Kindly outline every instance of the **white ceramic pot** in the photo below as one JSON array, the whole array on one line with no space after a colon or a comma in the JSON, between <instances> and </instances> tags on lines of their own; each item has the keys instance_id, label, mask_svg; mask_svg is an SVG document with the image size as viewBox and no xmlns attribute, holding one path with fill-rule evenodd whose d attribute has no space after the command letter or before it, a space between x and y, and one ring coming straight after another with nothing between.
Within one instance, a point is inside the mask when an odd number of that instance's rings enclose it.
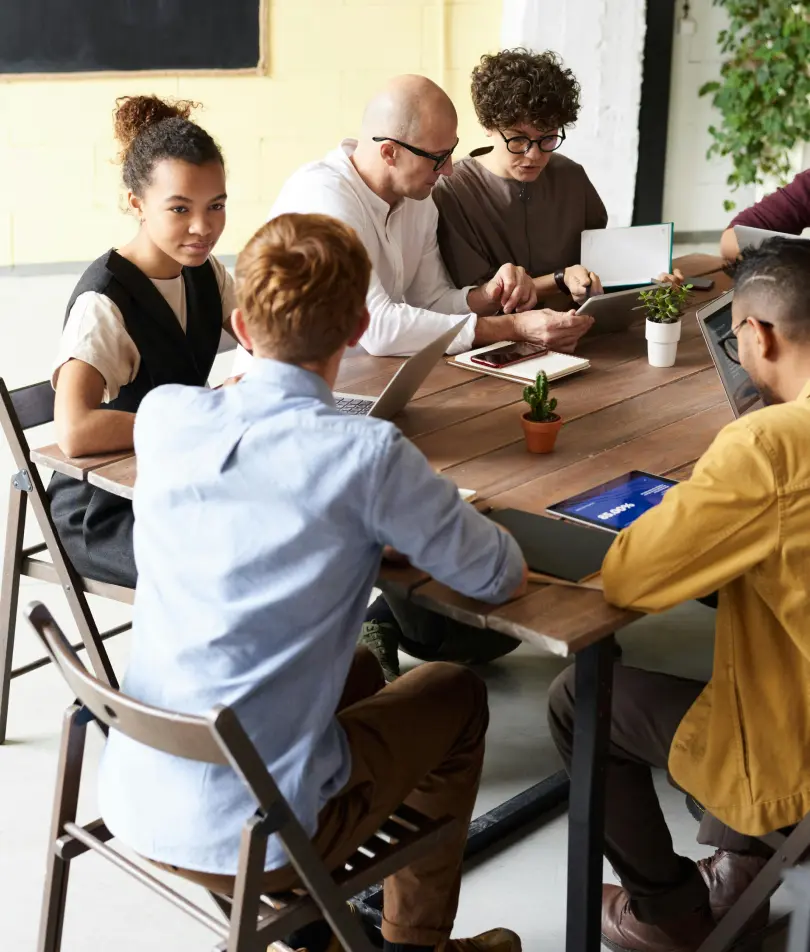
<instances>
[{"instance_id":1,"label":"white ceramic pot","mask_svg":"<svg viewBox=\"0 0 810 952\"><path fill-rule=\"evenodd\" d=\"M674 365L676 357L678 343L680 339L682 325L680 320L674 323L665 324L646 320L646 337L648 344L648 360L650 365L654 367L670 367Z\"/></svg>"}]
</instances>

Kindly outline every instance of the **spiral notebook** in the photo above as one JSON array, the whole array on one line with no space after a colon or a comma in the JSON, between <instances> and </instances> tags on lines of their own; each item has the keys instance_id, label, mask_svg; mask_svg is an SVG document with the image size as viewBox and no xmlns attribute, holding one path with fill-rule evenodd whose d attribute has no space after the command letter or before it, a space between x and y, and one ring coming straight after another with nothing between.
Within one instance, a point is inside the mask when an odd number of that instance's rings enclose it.
<instances>
[{"instance_id":1,"label":"spiral notebook","mask_svg":"<svg viewBox=\"0 0 810 952\"><path fill-rule=\"evenodd\" d=\"M472 357L513 342L503 341L498 343L479 348L447 359L448 364L480 374L486 374L522 383L534 382L541 369L546 372L550 382L589 368L589 360L571 355L550 351L540 356L527 359L502 368L490 368L472 361Z\"/></svg>"}]
</instances>

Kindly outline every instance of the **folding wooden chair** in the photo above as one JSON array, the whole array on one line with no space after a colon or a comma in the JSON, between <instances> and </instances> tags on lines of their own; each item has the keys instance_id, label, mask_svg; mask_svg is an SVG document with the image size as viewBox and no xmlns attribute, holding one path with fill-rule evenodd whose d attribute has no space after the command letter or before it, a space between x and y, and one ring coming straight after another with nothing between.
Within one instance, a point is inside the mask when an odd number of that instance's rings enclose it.
<instances>
[{"instance_id":1,"label":"folding wooden chair","mask_svg":"<svg viewBox=\"0 0 810 952\"><path fill-rule=\"evenodd\" d=\"M330 874L272 778L232 709L220 705L204 717L184 715L150 707L127 697L90 675L45 607L35 602L25 613L78 700L64 715L47 869L37 952L60 952L70 862L91 849L212 930L217 936L216 952L258 952L313 921L326 919L347 952L371 952L371 944L346 904L350 898L438 846L453 830L457 821L448 818L432 820L407 807L400 807L371 839L358 848L342 869ZM75 822L87 724L94 720L156 750L201 762L231 766L249 789L258 806L243 828L233 897L210 894L225 917L225 922L204 910L107 845L112 836L101 818L83 826ZM261 896L261 881L268 837L277 833L307 894Z\"/></svg>"},{"instance_id":2,"label":"folding wooden chair","mask_svg":"<svg viewBox=\"0 0 810 952\"><path fill-rule=\"evenodd\" d=\"M774 832L758 838L762 842L774 850L773 856L700 947L698 952L726 952L732 947L747 925L769 899L792 868L810 858L810 813L795 826L787 830ZM692 795L687 795L687 806L691 815L699 822L706 810ZM785 917L769 925L765 931L769 933L778 931L787 926L788 919Z\"/></svg>"},{"instance_id":3,"label":"folding wooden chair","mask_svg":"<svg viewBox=\"0 0 810 952\"><path fill-rule=\"evenodd\" d=\"M88 593L131 604L134 598L134 589L80 577L72 565L62 545L51 517L49 501L41 477L32 462L25 431L52 421L54 414L54 393L48 381L10 391L0 377L0 424L11 449L17 470L11 479L6 538L0 592L0 743L5 742L11 680L50 662L45 658L11 670L20 582L23 576L60 584L64 591L81 639L80 647L86 648L93 670L101 679L116 687L117 681L102 641L129 628L129 622L104 633L99 632L86 598ZM27 509L30 504L45 542L26 548L24 543Z\"/></svg>"}]
</instances>

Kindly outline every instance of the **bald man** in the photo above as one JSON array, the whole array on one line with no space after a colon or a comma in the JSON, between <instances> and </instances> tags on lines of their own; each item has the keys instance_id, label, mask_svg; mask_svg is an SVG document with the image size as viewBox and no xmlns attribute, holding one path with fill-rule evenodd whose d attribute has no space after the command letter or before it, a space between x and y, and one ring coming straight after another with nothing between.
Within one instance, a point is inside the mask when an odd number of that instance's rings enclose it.
<instances>
[{"instance_id":1,"label":"bald man","mask_svg":"<svg viewBox=\"0 0 810 952\"><path fill-rule=\"evenodd\" d=\"M452 154L458 142L456 109L442 89L424 76L401 76L391 81L366 107L359 140L346 139L323 159L301 167L283 186L269 218L291 212L328 214L354 227L370 255L373 271L366 305L372 320L360 343L370 355L409 355L421 349L468 314L469 319L450 348L451 354L503 340L527 340L545 343L557 349L571 350L593 321L587 316L535 309L536 293L532 280L522 268L506 263L485 286L457 288L452 284L437 247L437 211L429 196L440 176L452 174ZM245 368L242 360L238 359L234 372Z\"/></svg>"}]
</instances>

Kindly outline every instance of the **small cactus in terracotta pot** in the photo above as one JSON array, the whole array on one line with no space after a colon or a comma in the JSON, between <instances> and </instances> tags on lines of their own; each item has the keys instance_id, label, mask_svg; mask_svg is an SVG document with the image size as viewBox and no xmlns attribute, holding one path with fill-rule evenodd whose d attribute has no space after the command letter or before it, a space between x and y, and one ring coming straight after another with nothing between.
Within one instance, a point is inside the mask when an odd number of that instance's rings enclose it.
<instances>
[{"instance_id":1,"label":"small cactus in terracotta pot","mask_svg":"<svg viewBox=\"0 0 810 952\"><path fill-rule=\"evenodd\" d=\"M563 424L561 417L555 412L557 405L556 397L549 399L549 381L545 371L539 371L534 385L529 385L524 388L523 397L530 409L522 415L521 422L528 451L534 453L548 453L553 450L559 431Z\"/></svg>"}]
</instances>

